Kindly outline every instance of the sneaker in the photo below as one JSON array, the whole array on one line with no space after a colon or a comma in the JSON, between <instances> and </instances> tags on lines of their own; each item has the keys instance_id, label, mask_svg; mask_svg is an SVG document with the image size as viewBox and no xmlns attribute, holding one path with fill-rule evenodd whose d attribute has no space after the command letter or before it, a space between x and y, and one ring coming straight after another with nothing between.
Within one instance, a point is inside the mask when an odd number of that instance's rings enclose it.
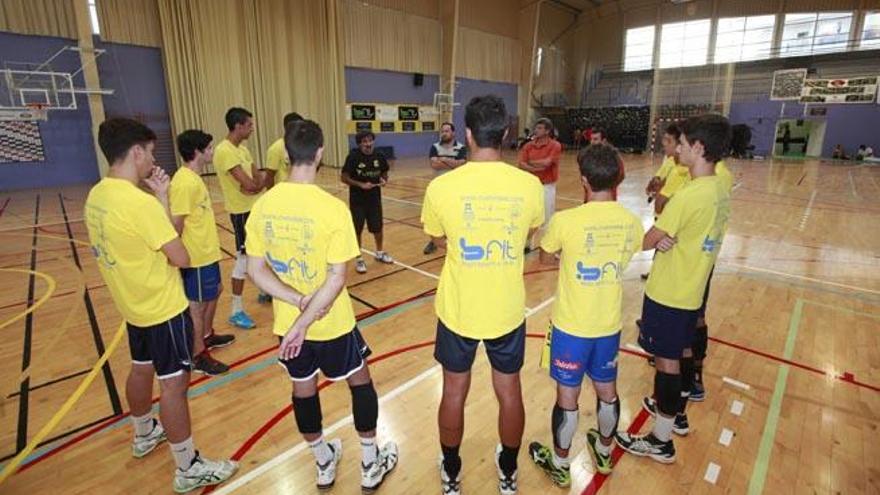
<instances>
[{"instance_id":1,"label":"sneaker","mask_svg":"<svg viewBox=\"0 0 880 495\"><path fill-rule=\"evenodd\" d=\"M367 271L367 266L363 258L358 258L356 261L355 268L356 272L360 274L365 274Z\"/></svg>"},{"instance_id":2,"label":"sneaker","mask_svg":"<svg viewBox=\"0 0 880 495\"><path fill-rule=\"evenodd\" d=\"M217 461L213 461L202 458L197 451L196 456L191 465L186 471L176 470L173 485L174 491L178 493L185 493L200 487L220 484L230 478L237 470L239 466L237 462L229 460Z\"/></svg>"},{"instance_id":3,"label":"sneaker","mask_svg":"<svg viewBox=\"0 0 880 495\"><path fill-rule=\"evenodd\" d=\"M553 461L553 451L547 447L538 442L532 442L529 446L529 454L534 463L549 477L553 483L560 487L568 487L571 483L571 478L570 467L562 467L556 466Z\"/></svg>"},{"instance_id":4,"label":"sneaker","mask_svg":"<svg viewBox=\"0 0 880 495\"><path fill-rule=\"evenodd\" d=\"M658 462L665 464L670 464L675 462L675 450L672 439L667 442L663 442L658 439L651 433L644 435L631 435L625 432L618 432L615 437L616 443L625 451L638 456L649 457Z\"/></svg>"},{"instance_id":5,"label":"sneaker","mask_svg":"<svg viewBox=\"0 0 880 495\"><path fill-rule=\"evenodd\" d=\"M362 474L362 480L361 484L363 493L371 493L378 489L387 475L393 471L397 464L399 456L397 445L393 442L388 442L382 448L379 453L377 460L368 466L362 464L361 468Z\"/></svg>"},{"instance_id":6,"label":"sneaker","mask_svg":"<svg viewBox=\"0 0 880 495\"><path fill-rule=\"evenodd\" d=\"M333 458L323 465L316 462L317 474L317 489L324 490L331 488L335 483L336 469L342 455L342 441L339 439L330 439L327 443L333 454Z\"/></svg>"},{"instance_id":7,"label":"sneaker","mask_svg":"<svg viewBox=\"0 0 880 495\"><path fill-rule=\"evenodd\" d=\"M135 436L132 446L132 455L136 458L142 458L151 452L161 443L167 440L166 434L161 424L155 419L153 419L153 429L149 434L142 436Z\"/></svg>"},{"instance_id":8,"label":"sneaker","mask_svg":"<svg viewBox=\"0 0 880 495\"><path fill-rule=\"evenodd\" d=\"M441 495L461 495L461 476L460 472L453 480L446 472L443 460L442 453L439 460L439 464L441 483Z\"/></svg>"},{"instance_id":9,"label":"sneaker","mask_svg":"<svg viewBox=\"0 0 880 495\"><path fill-rule=\"evenodd\" d=\"M611 473L613 468L613 461L611 453L611 449L613 445L609 445L609 449L607 454L603 454L599 451L598 446L600 442L600 432L594 428L590 428L587 433L587 446L592 456L596 466L597 471L602 474L607 475Z\"/></svg>"},{"instance_id":10,"label":"sneaker","mask_svg":"<svg viewBox=\"0 0 880 495\"><path fill-rule=\"evenodd\" d=\"M229 371L229 366L213 358L208 351L206 351L194 357L192 364L193 364L193 371L210 376L215 376L223 374Z\"/></svg>"},{"instance_id":11,"label":"sneaker","mask_svg":"<svg viewBox=\"0 0 880 495\"><path fill-rule=\"evenodd\" d=\"M254 322L249 315L248 315L243 311L239 311L230 316L228 320L229 323L239 328L244 329L252 329L256 326Z\"/></svg>"},{"instance_id":12,"label":"sneaker","mask_svg":"<svg viewBox=\"0 0 880 495\"><path fill-rule=\"evenodd\" d=\"M257 302L261 304L270 303L272 302L272 298L273 297L268 294L263 293L259 293L257 297Z\"/></svg>"},{"instance_id":13,"label":"sneaker","mask_svg":"<svg viewBox=\"0 0 880 495\"><path fill-rule=\"evenodd\" d=\"M382 251L377 251L375 255L375 259L380 262L387 264L392 264L394 261L392 257L386 252Z\"/></svg>"},{"instance_id":14,"label":"sneaker","mask_svg":"<svg viewBox=\"0 0 880 495\"><path fill-rule=\"evenodd\" d=\"M234 335L212 333L212 334L204 338L204 344L206 349L211 350L224 347L231 344L236 340Z\"/></svg>"},{"instance_id":15,"label":"sneaker","mask_svg":"<svg viewBox=\"0 0 880 495\"><path fill-rule=\"evenodd\" d=\"M696 380L690 392L689 401L696 402L701 402L705 400L706 391L702 382Z\"/></svg>"},{"instance_id":16,"label":"sneaker","mask_svg":"<svg viewBox=\"0 0 880 495\"><path fill-rule=\"evenodd\" d=\"M514 495L517 491L517 470L508 475L502 471L499 462L502 449L501 443L496 446L495 457L495 463L499 480L499 490L501 495Z\"/></svg>"},{"instance_id":17,"label":"sneaker","mask_svg":"<svg viewBox=\"0 0 880 495\"><path fill-rule=\"evenodd\" d=\"M689 434L689 422L686 414L677 414L674 421L673 432L678 435L685 436ZM656 417L656 407L657 407L655 399L648 397L643 397L642 406L645 411L649 413L652 417Z\"/></svg>"},{"instance_id":18,"label":"sneaker","mask_svg":"<svg viewBox=\"0 0 880 495\"><path fill-rule=\"evenodd\" d=\"M423 254L428 255L432 254L437 251L437 246L432 242L434 241L429 241L425 246L423 250Z\"/></svg>"}]
</instances>

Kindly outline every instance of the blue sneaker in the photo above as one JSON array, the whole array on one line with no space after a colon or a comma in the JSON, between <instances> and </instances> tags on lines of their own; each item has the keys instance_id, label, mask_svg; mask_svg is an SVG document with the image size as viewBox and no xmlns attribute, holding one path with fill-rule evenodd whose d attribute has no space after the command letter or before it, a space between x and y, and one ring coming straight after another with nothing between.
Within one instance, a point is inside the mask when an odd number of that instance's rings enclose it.
<instances>
[{"instance_id":1,"label":"blue sneaker","mask_svg":"<svg viewBox=\"0 0 880 495\"><path fill-rule=\"evenodd\" d=\"M252 329L256 326L253 320L243 311L239 311L230 316L228 320L229 323L239 328L244 329Z\"/></svg>"}]
</instances>

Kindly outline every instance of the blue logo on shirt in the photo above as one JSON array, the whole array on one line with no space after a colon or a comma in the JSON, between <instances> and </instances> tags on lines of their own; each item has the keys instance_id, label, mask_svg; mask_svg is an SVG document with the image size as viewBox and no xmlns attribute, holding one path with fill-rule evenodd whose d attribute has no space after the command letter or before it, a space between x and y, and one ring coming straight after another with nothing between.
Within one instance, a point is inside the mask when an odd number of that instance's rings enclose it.
<instances>
[{"instance_id":1,"label":"blue logo on shirt","mask_svg":"<svg viewBox=\"0 0 880 495\"><path fill-rule=\"evenodd\" d=\"M298 276L308 281L314 279L317 275L316 271L310 269L306 261L300 261L295 258L291 258L286 262L274 259L269 252L266 252L266 258L274 272L281 274L289 274L293 276Z\"/></svg>"},{"instance_id":2,"label":"blue logo on shirt","mask_svg":"<svg viewBox=\"0 0 880 495\"><path fill-rule=\"evenodd\" d=\"M620 274L619 265L614 262L608 262L601 266L585 266L583 261L578 261L576 265L576 279L585 282L595 282L603 279L607 276L612 276L614 280L620 280Z\"/></svg>"},{"instance_id":3,"label":"blue logo on shirt","mask_svg":"<svg viewBox=\"0 0 880 495\"><path fill-rule=\"evenodd\" d=\"M711 239L706 235L702 244L702 251L707 253L711 253L714 251L717 244L717 240Z\"/></svg>"},{"instance_id":4,"label":"blue logo on shirt","mask_svg":"<svg viewBox=\"0 0 880 495\"><path fill-rule=\"evenodd\" d=\"M459 244L462 251L462 260L466 262L495 261L510 261L518 259L515 255L516 251L508 240L490 240L485 246L479 245L469 245L464 237L461 237Z\"/></svg>"}]
</instances>

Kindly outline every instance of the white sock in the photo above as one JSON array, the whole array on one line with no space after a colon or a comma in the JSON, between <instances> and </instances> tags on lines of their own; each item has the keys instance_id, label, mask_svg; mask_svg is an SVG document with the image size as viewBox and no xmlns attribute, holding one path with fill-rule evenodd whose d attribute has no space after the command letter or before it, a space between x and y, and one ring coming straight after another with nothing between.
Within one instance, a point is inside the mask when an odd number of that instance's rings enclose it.
<instances>
[{"instance_id":1,"label":"white sock","mask_svg":"<svg viewBox=\"0 0 880 495\"><path fill-rule=\"evenodd\" d=\"M364 466L368 466L376 461L378 454L378 450L375 437L370 438L362 437L361 436L360 441L362 449L362 462Z\"/></svg>"},{"instance_id":2,"label":"white sock","mask_svg":"<svg viewBox=\"0 0 880 495\"><path fill-rule=\"evenodd\" d=\"M232 294L232 314L234 314L243 311L242 296Z\"/></svg>"},{"instance_id":3,"label":"white sock","mask_svg":"<svg viewBox=\"0 0 880 495\"><path fill-rule=\"evenodd\" d=\"M552 457L552 461L555 466L561 468L566 468L570 467L570 457L562 457L558 455L554 448L553 450Z\"/></svg>"},{"instance_id":4,"label":"white sock","mask_svg":"<svg viewBox=\"0 0 880 495\"><path fill-rule=\"evenodd\" d=\"M659 413L656 415L654 427L652 433L657 439L663 442L667 442L671 440L672 431L674 424L675 417L666 417Z\"/></svg>"},{"instance_id":5,"label":"white sock","mask_svg":"<svg viewBox=\"0 0 880 495\"><path fill-rule=\"evenodd\" d=\"M149 435L154 430L154 425L152 413L148 413L143 416L131 416L131 420L135 430L135 435L141 437Z\"/></svg>"},{"instance_id":6,"label":"white sock","mask_svg":"<svg viewBox=\"0 0 880 495\"><path fill-rule=\"evenodd\" d=\"M318 463L323 465L334 459L334 454L333 452L322 436L313 442L309 442L309 445Z\"/></svg>"},{"instance_id":7,"label":"white sock","mask_svg":"<svg viewBox=\"0 0 880 495\"><path fill-rule=\"evenodd\" d=\"M186 471L189 469L197 455L193 443L192 436L180 443L169 443L171 450L178 468L182 471Z\"/></svg>"},{"instance_id":8,"label":"white sock","mask_svg":"<svg viewBox=\"0 0 880 495\"><path fill-rule=\"evenodd\" d=\"M612 445L611 444L607 445L603 444L601 440L600 438L596 443L596 449L601 455L606 456L610 454Z\"/></svg>"}]
</instances>

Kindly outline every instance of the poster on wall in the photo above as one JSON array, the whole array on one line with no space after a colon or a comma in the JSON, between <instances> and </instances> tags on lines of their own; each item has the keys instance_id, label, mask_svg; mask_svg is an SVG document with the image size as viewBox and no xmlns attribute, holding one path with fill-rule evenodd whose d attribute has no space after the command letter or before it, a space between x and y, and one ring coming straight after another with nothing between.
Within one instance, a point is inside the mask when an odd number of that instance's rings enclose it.
<instances>
[{"instance_id":1,"label":"poster on wall","mask_svg":"<svg viewBox=\"0 0 880 495\"><path fill-rule=\"evenodd\" d=\"M349 113L351 121L371 121L376 119L376 105L356 104L351 104Z\"/></svg>"},{"instance_id":2,"label":"poster on wall","mask_svg":"<svg viewBox=\"0 0 880 495\"><path fill-rule=\"evenodd\" d=\"M415 121L419 120L419 106L402 106L398 106L398 119L401 121Z\"/></svg>"},{"instance_id":3,"label":"poster on wall","mask_svg":"<svg viewBox=\"0 0 880 495\"><path fill-rule=\"evenodd\" d=\"M868 77L827 79L809 79L805 80L800 102L805 103L839 104L844 103L873 103L876 99L878 87L878 77L873 75Z\"/></svg>"},{"instance_id":4,"label":"poster on wall","mask_svg":"<svg viewBox=\"0 0 880 495\"><path fill-rule=\"evenodd\" d=\"M396 105L377 105L377 117L380 122L393 122L397 121L398 113Z\"/></svg>"},{"instance_id":5,"label":"poster on wall","mask_svg":"<svg viewBox=\"0 0 880 495\"><path fill-rule=\"evenodd\" d=\"M45 153L38 123L33 121L0 121L0 163L45 162Z\"/></svg>"},{"instance_id":6,"label":"poster on wall","mask_svg":"<svg viewBox=\"0 0 880 495\"><path fill-rule=\"evenodd\" d=\"M433 105L372 103L350 103L345 106L348 118L346 127L349 134L365 131L388 133L399 133L436 132L439 114Z\"/></svg>"},{"instance_id":7,"label":"poster on wall","mask_svg":"<svg viewBox=\"0 0 880 495\"><path fill-rule=\"evenodd\" d=\"M791 69L774 71L770 96L770 100L797 100L801 98L803 88L807 73L807 69L804 68L800 69Z\"/></svg>"}]
</instances>

